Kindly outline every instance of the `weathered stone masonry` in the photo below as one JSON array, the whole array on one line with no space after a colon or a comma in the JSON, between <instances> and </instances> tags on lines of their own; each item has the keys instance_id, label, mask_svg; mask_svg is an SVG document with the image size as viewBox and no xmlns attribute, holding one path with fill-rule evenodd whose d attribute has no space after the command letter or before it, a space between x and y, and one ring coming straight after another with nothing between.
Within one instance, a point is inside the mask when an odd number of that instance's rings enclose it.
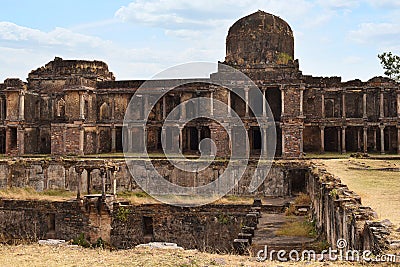
<instances>
[{"instance_id":1,"label":"weathered stone masonry","mask_svg":"<svg viewBox=\"0 0 400 267\"><path fill-rule=\"evenodd\" d=\"M124 135L133 145L126 150L142 150L146 139L148 151L161 152L161 128L166 117L172 109L185 101L198 97L213 98L229 105L241 118L248 132L250 143L245 149L253 156L261 154L267 146L263 140L268 139L266 125L258 125L256 118L275 124L277 133L276 156L287 158L300 158L304 152L351 151L390 153L400 153L400 88L398 83L387 78L375 77L366 82L358 80L342 82L340 77L317 77L303 75L294 56L294 42L293 33L289 25L279 17L258 11L235 22L229 30L227 35L225 63L247 74L262 92L263 99L257 98L254 89L244 86L243 81L236 81L231 85L237 88L234 93L211 83L224 76L224 71L220 69L208 78L192 84L187 84L168 93L155 103L151 92L160 90L173 80L160 80L158 85L149 89L149 96L145 97L134 111L140 119L149 104L156 104L148 117L149 122L145 128L132 125L123 126L123 119L130 99L144 81L139 80L117 81L104 62L80 60L64 60L57 57L42 67L29 73L27 83L17 79L6 79L0 86L0 152L12 155L35 154L74 155L121 152ZM218 124L206 119L196 119L185 125L179 120L167 127L166 142L179 144L184 153L198 153L198 144L205 138L212 138L217 145L217 156L226 157L230 155L229 139L225 130ZM184 119L186 115L204 111L210 114L217 112L212 106L194 107L189 101L180 112L180 119ZM265 103L270 106L273 118L267 118ZM248 109L251 103L255 110Z\"/></svg>"}]
</instances>

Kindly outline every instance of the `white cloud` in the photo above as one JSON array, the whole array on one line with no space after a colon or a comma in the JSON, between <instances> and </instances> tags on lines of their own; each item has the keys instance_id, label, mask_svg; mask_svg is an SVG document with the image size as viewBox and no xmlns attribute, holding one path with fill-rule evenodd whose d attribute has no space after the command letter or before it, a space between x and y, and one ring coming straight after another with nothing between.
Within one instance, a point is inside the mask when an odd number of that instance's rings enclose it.
<instances>
[{"instance_id":1,"label":"white cloud","mask_svg":"<svg viewBox=\"0 0 400 267\"><path fill-rule=\"evenodd\" d=\"M84 35L83 34L75 33L70 30L58 27L53 30L49 32L44 32L39 30L21 26L15 24L10 22L0 22L0 41L4 40L8 41L25 42L32 42L40 44L52 45L75 46L82 45L87 45L91 47L98 47L104 45L108 45L111 43L101 39L97 37Z\"/></svg>"},{"instance_id":2,"label":"white cloud","mask_svg":"<svg viewBox=\"0 0 400 267\"><path fill-rule=\"evenodd\" d=\"M349 39L357 42L365 44L365 43L377 45L382 44L387 44L398 43L399 39L400 29L400 25L392 23L362 23L357 30L350 31L349 35Z\"/></svg>"},{"instance_id":3,"label":"white cloud","mask_svg":"<svg viewBox=\"0 0 400 267\"><path fill-rule=\"evenodd\" d=\"M353 8L359 6L360 2L361 1L355 0L317 0L316 2L321 6L325 8L344 9L348 9Z\"/></svg>"}]
</instances>

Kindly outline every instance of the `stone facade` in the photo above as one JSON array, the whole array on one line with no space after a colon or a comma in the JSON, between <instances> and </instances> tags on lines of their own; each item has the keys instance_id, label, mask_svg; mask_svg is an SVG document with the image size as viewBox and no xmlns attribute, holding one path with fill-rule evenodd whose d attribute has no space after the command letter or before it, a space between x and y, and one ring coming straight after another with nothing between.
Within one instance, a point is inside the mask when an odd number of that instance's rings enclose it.
<instances>
[{"instance_id":1,"label":"stone facade","mask_svg":"<svg viewBox=\"0 0 400 267\"><path fill-rule=\"evenodd\" d=\"M238 90L233 93L224 88L212 85L213 81L219 80L225 75L221 70L198 82L182 86L164 96L156 103L152 103L151 97L145 97L134 111L139 118L148 104L155 104L148 118L149 123L144 128L123 124L124 115L131 98L144 81L117 81L103 61L65 60L57 58L29 74L26 82L16 79L6 79L0 86L0 153L12 155L34 154L75 155L122 152L124 138L132 141L131 147L126 150L143 149L146 142L148 151L161 152L161 128L166 117L172 109L187 100L199 97L213 98L229 105L241 118L248 132L250 143L244 149L253 156L259 155L268 145L262 141L268 138L264 125L259 125L257 118L275 125L277 134L276 156L287 158L300 158L305 152L348 151L400 153L400 88L398 83L387 78L375 77L366 82L358 80L342 82L340 77L315 77L303 75L299 68L299 62L294 57L294 41L292 29L285 21L276 16L258 11L239 20L228 30L225 63L248 75L261 91L265 100L258 99L252 90L243 86L242 81L234 81ZM185 124L179 120L169 126L166 135L166 143L178 143L184 153L198 153L198 144L205 138L213 139L217 147L216 156L229 157L231 150L227 132L219 125L208 119L200 118ZM195 107L188 102L179 113L181 120L188 114L205 111L210 114L221 112L226 117L228 111L214 110L211 105ZM263 101L268 102L274 118L267 118ZM172 80L160 80L159 85L149 89L158 91ZM248 110L253 103L259 110Z\"/></svg>"}]
</instances>

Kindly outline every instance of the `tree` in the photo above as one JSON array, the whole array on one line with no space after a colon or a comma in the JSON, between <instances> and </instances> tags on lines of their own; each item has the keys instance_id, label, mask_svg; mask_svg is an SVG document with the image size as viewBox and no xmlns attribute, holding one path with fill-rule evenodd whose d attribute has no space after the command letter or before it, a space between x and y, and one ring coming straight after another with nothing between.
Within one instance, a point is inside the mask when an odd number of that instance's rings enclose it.
<instances>
[{"instance_id":1,"label":"tree","mask_svg":"<svg viewBox=\"0 0 400 267\"><path fill-rule=\"evenodd\" d=\"M380 59L381 63L382 66L385 71L384 74L388 76L390 78L395 80L400 81L400 57L396 55L394 55L390 52L385 52L381 54L378 54L378 58Z\"/></svg>"}]
</instances>

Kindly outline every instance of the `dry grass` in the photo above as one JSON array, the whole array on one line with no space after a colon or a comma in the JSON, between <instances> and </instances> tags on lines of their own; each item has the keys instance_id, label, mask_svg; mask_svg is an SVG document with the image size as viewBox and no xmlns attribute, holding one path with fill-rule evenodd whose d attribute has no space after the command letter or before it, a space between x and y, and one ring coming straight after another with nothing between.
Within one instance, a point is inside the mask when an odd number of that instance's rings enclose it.
<instances>
[{"instance_id":1,"label":"dry grass","mask_svg":"<svg viewBox=\"0 0 400 267\"><path fill-rule=\"evenodd\" d=\"M261 263L254 258L246 256L222 255L203 253L193 250L165 250L144 248L140 248L128 250L112 251L101 249L86 249L79 247L58 247L40 246L36 245L0 246L0 258L1 266L28 266L32 267L37 266L87 266L91 267L96 266L147 266L151 267L156 266L169 266L173 267L206 266L280 266L284 267L289 266L308 266L312 267L321 266L362 266L361 264L341 262L291 262L287 263L266 261Z\"/></svg>"},{"instance_id":2,"label":"dry grass","mask_svg":"<svg viewBox=\"0 0 400 267\"><path fill-rule=\"evenodd\" d=\"M316 237L316 232L314 227L311 222L305 220L303 221L294 220L285 223L282 228L278 229L275 233L276 235L281 236L305 237L314 238Z\"/></svg>"},{"instance_id":3,"label":"dry grass","mask_svg":"<svg viewBox=\"0 0 400 267\"><path fill-rule=\"evenodd\" d=\"M58 190L52 189L46 190L39 192L34 189L29 187L23 188L16 188L14 187L12 188L0 190L0 197L5 198L12 199L35 200L42 200L59 201L63 201L71 199L77 196L75 193L70 191L57 189Z\"/></svg>"},{"instance_id":4,"label":"dry grass","mask_svg":"<svg viewBox=\"0 0 400 267\"><path fill-rule=\"evenodd\" d=\"M377 170L380 168L400 168L400 160L381 160L359 159L337 159L335 160L320 160L326 167L328 171L341 178L342 182L347 185L348 185L349 189L355 192L361 196L363 205L372 207L378 214L381 219L388 219L398 227L400 227L400 172Z\"/></svg>"}]
</instances>

